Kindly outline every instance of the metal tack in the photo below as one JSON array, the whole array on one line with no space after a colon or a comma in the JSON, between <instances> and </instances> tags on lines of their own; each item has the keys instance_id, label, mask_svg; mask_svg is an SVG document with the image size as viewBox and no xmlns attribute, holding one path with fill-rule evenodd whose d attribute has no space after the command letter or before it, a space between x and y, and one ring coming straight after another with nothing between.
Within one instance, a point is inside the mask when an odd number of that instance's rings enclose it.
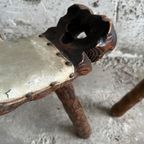
<instances>
[{"instance_id":1,"label":"metal tack","mask_svg":"<svg viewBox=\"0 0 144 144\"><path fill-rule=\"evenodd\" d=\"M72 66L72 63L68 61L67 61L64 63L68 66Z\"/></svg>"},{"instance_id":2,"label":"metal tack","mask_svg":"<svg viewBox=\"0 0 144 144\"><path fill-rule=\"evenodd\" d=\"M69 78L73 78L75 76L74 73L71 73L69 76Z\"/></svg>"},{"instance_id":3,"label":"metal tack","mask_svg":"<svg viewBox=\"0 0 144 144\"><path fill-rule=\"evenodd\" d=\"M62 54L59 52L57 52L56 55L60 57L62 57Z\"/></svg>"},{"instance_id":4,"label":"metal tack","mask_svg":"<svg viewBox=\"0 0 144 144\"><path fill-rule=\"evenodd\" d=\"M31 92L25 95L25 97L30 101L32 101L33 100L32 95L34 93Z\"/></svg>"},{"instance_id":5,"label":"metal tack","mask_svg":"<svg viewBox=\"0 0 144 144\"><path fill-rule=\"evenodd\" d=\"M52 87L53 87L59 82L54 81L56 82L53 82L49 85Z\"/></svg>"},{"instance_id":6,"label":"metal tack","mask_svg":"<svg viewBox=\"0 0 144 144\"><path fill-rule=\"evenodd\" d=\"M52 45L49 41L47 44L48 46Z\"/></svg>"}]
</instances>

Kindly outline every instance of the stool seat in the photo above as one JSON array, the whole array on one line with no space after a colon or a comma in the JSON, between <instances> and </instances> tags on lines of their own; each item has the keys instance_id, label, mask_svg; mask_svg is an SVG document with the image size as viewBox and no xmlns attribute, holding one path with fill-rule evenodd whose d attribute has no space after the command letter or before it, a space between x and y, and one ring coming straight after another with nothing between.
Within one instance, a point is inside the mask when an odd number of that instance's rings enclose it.
<instances>
[{"instance_id":1,"label":"stool seat","mask_svg":"<svg viewBox=\"0 0 144 144\"><path fill-rule=\"evenodd\" d=\"M0 41L0 104L16 100L28 95L29 94L34 93L38 93L45 90L50 88L53 83L57 84L61 84L71 79L70 74L74 73L74 69L73 65L66 65L67 59L61 55L60 54L59 50L53 45L45 38L35 37L30 37L28 38L23 38L16 40L11 40Z\"/></svg>"}]
</instances>

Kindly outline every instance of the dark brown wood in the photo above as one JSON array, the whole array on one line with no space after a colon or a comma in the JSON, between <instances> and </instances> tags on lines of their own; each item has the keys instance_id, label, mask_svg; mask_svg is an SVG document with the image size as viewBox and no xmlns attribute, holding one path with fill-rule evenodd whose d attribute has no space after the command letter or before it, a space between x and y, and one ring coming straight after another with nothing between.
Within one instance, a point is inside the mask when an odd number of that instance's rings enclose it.
<instances>
[{"instance_id":1,"label":"dark brown wood","mask_svg":"<svg viewBox=\"0 0 144 144\"><path fill-rule=\"evenodd\" d=\"M106 53L114 49L116 45L117 39L116 31L115 30L111 20L107 17L103 15L96 15L87 7L83 5L75 4L68 8L67 12L64 16L60 18L56 26L57 27L51 27L47 29L44 33L39 36L41 37L45 37L53 43L73 64L76 68L79 64L83 62L84 58L83 56L83 52L85 52L91 62L95 62L99 60ZM83 32L86 34L86 37L80 38L76 37Z\"/></svg>"},{"instance_id":2,"label":"dark brown wood","mask_svg":"<svg viewBox=\"0 0 144 144\"><path fill-rule=\"evenodd\" d=\"M89 137L91 133L91 129L83 110L82 105L81 105L79 100L75 95L74 89L72 83L68 83L70 84L64 85L64 86L60 88L55 91L58 97L61 101L64 107L64 108L66 111L73 124L75 129L78 136L82 138L87 138Z\"/></svg>"},{"instance_id":3,"label":"dark brown wood","mask_svg":"<svg viewBox=\"0 0 144 144\"><path fill-rule=\"evenodd\" d=\"M114 116L118 117L123 115L124 114L131 108L139 102L144 98L144 78L135 88L128 93L118 102L111 108L111 115Z\"/></svg>"}]
</instances>

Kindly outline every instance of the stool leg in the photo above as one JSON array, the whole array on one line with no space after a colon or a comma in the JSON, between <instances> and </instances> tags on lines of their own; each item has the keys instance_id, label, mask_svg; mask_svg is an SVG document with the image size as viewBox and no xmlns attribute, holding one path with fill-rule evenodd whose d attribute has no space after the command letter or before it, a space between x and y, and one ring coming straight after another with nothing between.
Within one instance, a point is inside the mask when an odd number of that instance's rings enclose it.
<instances>
[{"instance_id":1,"label":"stool leg","mask_svg":"<svg viewBox=\"0 0 144 144\"><path fill-rule=\"evenodd\" d=\"M85 115L82 107L80 103L78 98L75 95L74 89L72 83L68 83L70 84L64 85L64 86L60 88L55 91L58 97L61 101L64 107L64 108L72 122L76 131L77 135L82 138L87 138L89 137L91 133L91 129L89 124Z\"/></svg>"},{"instance_id":2,"label":"stool leg","mask_svg":"<svg viewBox=\"0 0 144 144\"><path fill-rule=\"evenodd\" d=\"M141 101L144 97L144 78L135 88L128 93L118 102L111 108L111 115L114 116L118 117L123 115L125 113L136 104Z\"/></svg>"}]
</instances>

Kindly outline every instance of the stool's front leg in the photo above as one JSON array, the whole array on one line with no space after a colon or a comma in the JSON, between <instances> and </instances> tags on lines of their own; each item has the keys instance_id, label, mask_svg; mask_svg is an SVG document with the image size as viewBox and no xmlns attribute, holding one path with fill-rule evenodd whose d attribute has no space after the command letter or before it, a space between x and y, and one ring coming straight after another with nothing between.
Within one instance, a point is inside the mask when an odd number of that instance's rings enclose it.
<instances>
[{"instance_id":1,"label":"stool's front leg","mask_svg":"<svg viewBox=\"0 0 144 144\"><path fill-rule=\"evenodd\" d=\"M125 113L136 104L141 101L144 97L144 78L134 89L127 94L118 102L112 107L111 111L111 115L114 116L121 116Z\"/></svg>"},{"instance_id":2,"label":"stool's front leg","mask_svg":"<svg viewBox=\"0 0 144 144\"><path fill-rule=\"evenodd\" d=\"M77 134L79 134L77 135L83 138L87 138L89 137L91 133L91 129L89 124L85 115L82 107L79 100L75 95L74 89L72 83L68 83L70 84L64 85L64 86L60 88L55 91L58 97L61 101L65 109L71 120L72 121Z\"/></svg>"}]
</instances>

